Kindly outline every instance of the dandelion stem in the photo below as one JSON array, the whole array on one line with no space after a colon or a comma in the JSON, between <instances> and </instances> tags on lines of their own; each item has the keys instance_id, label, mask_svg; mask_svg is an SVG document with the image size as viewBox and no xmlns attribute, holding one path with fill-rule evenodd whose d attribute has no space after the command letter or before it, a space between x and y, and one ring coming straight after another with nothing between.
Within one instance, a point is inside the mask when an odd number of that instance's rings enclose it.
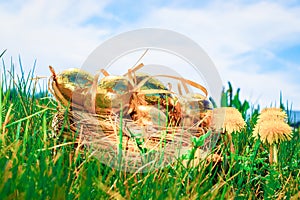
<instances>
[{"instance_id":1,"label":"dandelion stem","mask_svg":"<svg viewBox=\"0 0 300 200\"><path fill-rule=\"evenodd\" d=\"M269 159L270 164L274 163L273 162L273 153L274 155L272 146L270 146L270 150Z\"/></svg>"},{"instance_id":2,"label":"dandelion stem","mask_svg":"<svg viewBox=\"0 0 300 200\"><path fill-rule=\"evenodd\" d=\"M232 141L232 137L230 133L227 134L230 144L230 149L231 153L235 153L235 149Z\"/></svg>"},{"instance_id":3,"label":"dandelion stem","mask_svg":"<svg viewBox=\"0 0 300 200\"><path fill-rule=\"evenodd\" d=\"M273 152L273 159L274 163L278 163L278 153L277 144L274 143L272 146Z\"/></svg>"}]
</instances>

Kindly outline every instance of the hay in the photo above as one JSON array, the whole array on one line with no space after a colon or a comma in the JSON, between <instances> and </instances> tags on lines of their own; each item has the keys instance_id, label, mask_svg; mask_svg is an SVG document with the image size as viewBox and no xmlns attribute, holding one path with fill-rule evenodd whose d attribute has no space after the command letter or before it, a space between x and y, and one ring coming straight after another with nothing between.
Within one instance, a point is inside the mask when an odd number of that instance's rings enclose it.
<instances>
[{"instance_id":1,"label":"hay","mask_svg":"<svg viewBox=\"0 0 300 200\"><path fill-rule=\"evenodd\" d=\"M75 137L78 144L82 145L94 154L101 162L115 168L120 167L124 170L136 170L147 165L145 169L162 167L173 162L182 155L187 153L192 147L191 137L199 137L209 131L199 127L197 123L193 126L186 126L170 127L154 125L141 125L137 122L133 120L125 118L120 119L120 115L104 115L92 114L82 110L71 110L60 108L55 118L60 120L53 120L53 126L58 134L64 128L62 136L70 139ZM213 135L206 140L206 144L201 149L208 152L213 144L215 135ZM67 123L62 119L66 118Z\"/></svg>"}]
</instances>

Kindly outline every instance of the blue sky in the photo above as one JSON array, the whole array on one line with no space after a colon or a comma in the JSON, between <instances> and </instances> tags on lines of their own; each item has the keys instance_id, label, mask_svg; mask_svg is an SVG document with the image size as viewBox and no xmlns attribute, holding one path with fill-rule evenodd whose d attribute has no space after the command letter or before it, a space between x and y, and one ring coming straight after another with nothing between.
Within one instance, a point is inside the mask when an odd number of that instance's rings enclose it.
<instances>
[{"instance_id":1,"label":"blue sky","mask_svg":"<svg viewBox=\"0 0 300 200\"><path fill-rule=\"evenodd\" d=\"M11 57L17 64L19 54L26 69L30 69L36 59L37 60L36 75L41 76L49 76L48 65L52 65L60 70L72 67L80 67L90 53L104 41L120 33L134 29L149 27L169 29L185 35L196 42L204 49L214 62L222 78L224 85L230 80L235 88L240 87L242 97L256 104L267 106L278 104L280 92L282 90L284 101L293 102L293 108L300 110L300 81L299 77L300 71L300 4L296 1L225 1L182 1L178 0L172 1L130 1L126 0L114 1L108 0L96 1L90 0L73 2L69 0L61 1L30 0L24 1L18 0L6 1L0 0L0 17L1 21L0 42L0 51L7 49L4 60L8 65Z\"/></svg>"}]
</instances>

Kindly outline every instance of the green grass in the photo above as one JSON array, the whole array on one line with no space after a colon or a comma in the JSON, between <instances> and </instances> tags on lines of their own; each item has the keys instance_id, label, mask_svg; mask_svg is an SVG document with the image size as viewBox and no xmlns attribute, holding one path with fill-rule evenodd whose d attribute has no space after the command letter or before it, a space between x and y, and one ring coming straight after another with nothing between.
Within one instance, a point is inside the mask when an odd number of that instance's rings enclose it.
<instances>
[{"instance_id":1,"label":"green grass","mask_svg":"<svg viewBox=\"0 0 300 200\"><path fill-rule=\"evenodd\" d=\"M46 86L38 86L32 78L32 71L26 75L17 76L12 63L10 69L5 69L4 61L1 66L2 76L0 86L0 199L128 199L274 199L278 198L297 199L300 189L300 148L299 129L294 129L294 138L288 142L282 142L279 147L279 163L270 165L268 159L268 147L250 137L260 109L252 106L246 101L240 102L239 91L234 92L230 84L228 89L223 93L222 104L238 108L247 122L247 128L241 133L233 135L233 140L236 150L236 154L231 154L228 146L224 145L225 138L221 137L218 143L220 148L218 152L223 156L223 162L215 165L204 160L197 166L192 168L185 168L180 161L164 168L145 173L125 173L106 166L85 152L79 151L73 143L57 146L65 142L51 137L51 123L53 115L56 111L56 104L48 94Z\"/></svg>"}]
</instances>

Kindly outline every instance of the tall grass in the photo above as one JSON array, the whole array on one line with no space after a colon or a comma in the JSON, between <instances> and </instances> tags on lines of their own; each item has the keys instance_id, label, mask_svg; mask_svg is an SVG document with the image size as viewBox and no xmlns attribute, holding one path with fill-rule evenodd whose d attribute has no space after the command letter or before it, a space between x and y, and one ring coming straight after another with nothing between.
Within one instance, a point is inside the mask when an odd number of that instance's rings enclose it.
<instances>
[{"instance_id":1,"label":"tall grass","mask_svg":"<svg viewBox=\"0 0 300 200\"><path fill-rule=\"evenodd\" d=\"M203 160L195 167L187 168L179 161L161 169L144 173L125 173L109 167L101 163L87 152L80 151L74 143L52 138L51 122L56 109L56 104L48 94L47 89L37 90L39 84L34 80L33 71L26 74L22 71L21 78L14 71L13 63L8 70L2 61L2 77L0 85L0 199L135 199L269 199L281 198L294 199L299 198L300 184L300 173L299 169L300 157L300 148L299 129L294 129L294 138L290 141L281 143L279 149L279 164L268 164L268 147L252 138L252 130L256 122L260 107L255 108L246 101L240 101L239 90L235 92L230 84L228 89L223 92L222 105L236 107L242 114L247 123L247 127L243 132L233 135L233 140L236 150L235 154L231 153L221 137L215 150L223 157L223 162L217 164ZM22 69L21 61L19 65Z\"/></svg>"}]
</instances>

